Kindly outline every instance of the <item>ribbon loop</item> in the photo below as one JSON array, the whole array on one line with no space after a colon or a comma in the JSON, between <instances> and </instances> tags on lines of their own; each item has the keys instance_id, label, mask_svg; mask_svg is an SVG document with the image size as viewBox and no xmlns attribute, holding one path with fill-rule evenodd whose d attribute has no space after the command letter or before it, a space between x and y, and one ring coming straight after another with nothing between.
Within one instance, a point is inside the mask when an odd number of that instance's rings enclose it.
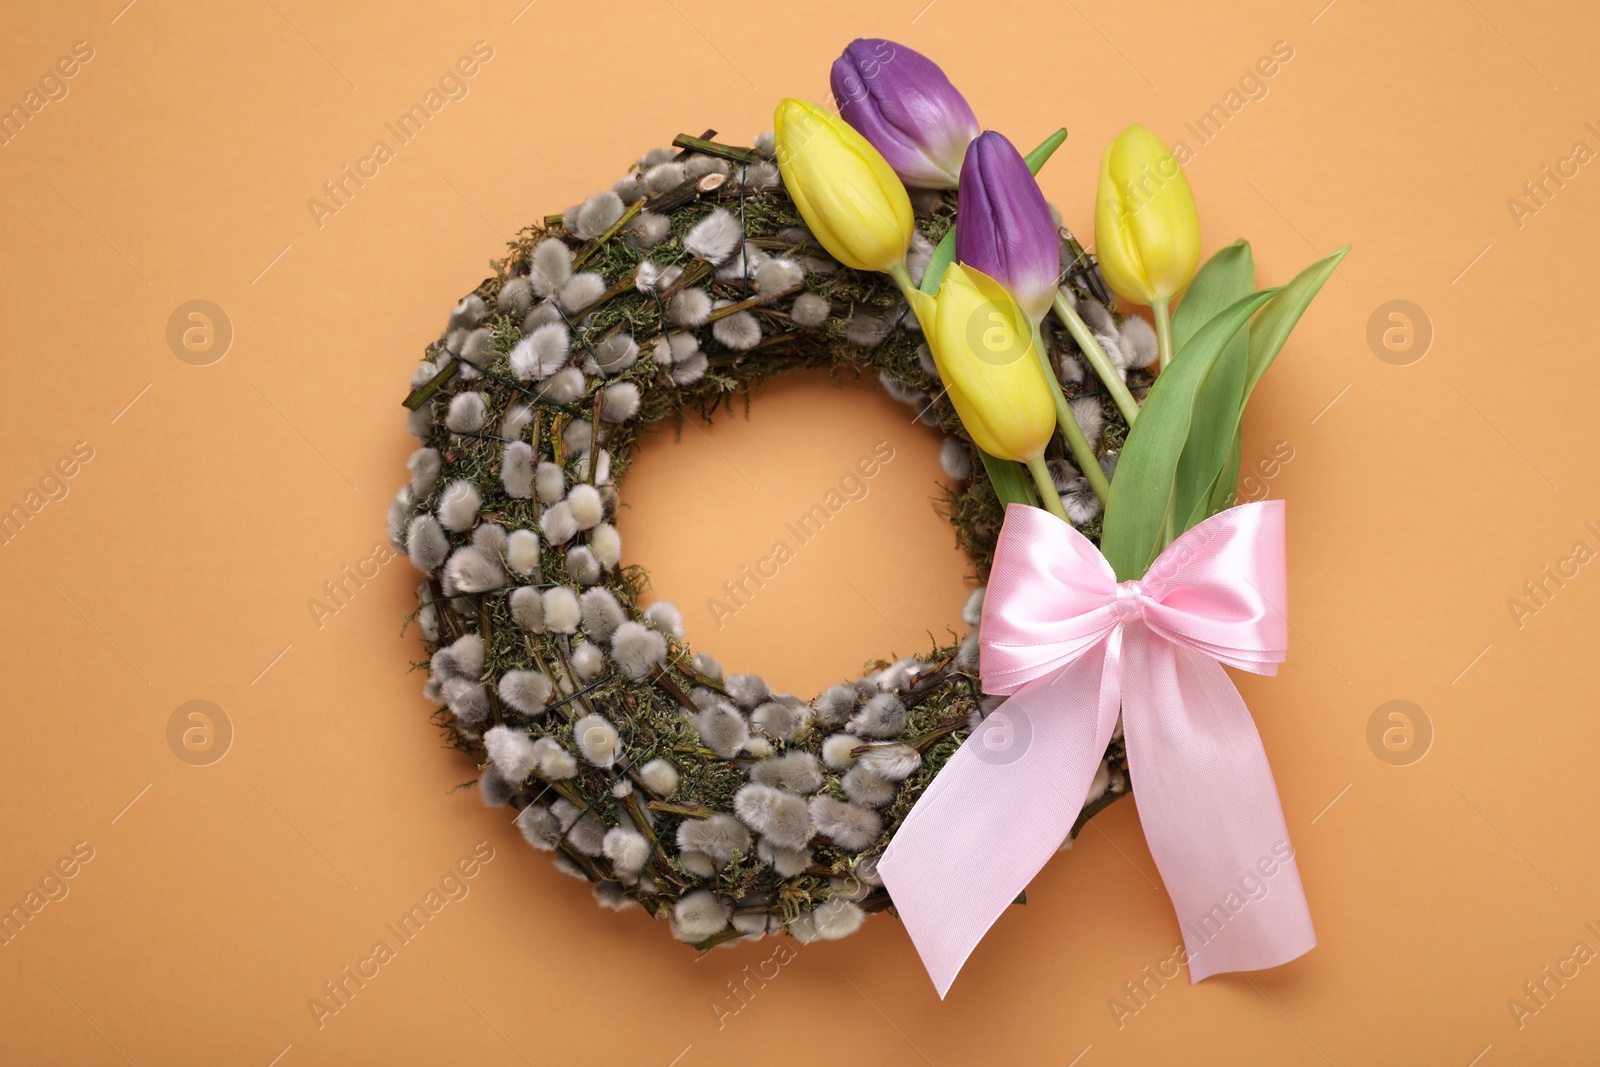
<instances>
[{"instance_id":1,"label":"ribbon loop","mask_svg":"<svg viewBox=\"0 0 1600 1067\"><path fill-rule=\"evenodd\" d=\"M1267 501L1234 507L1197 525L1165 549L1141 579L1119 583L1096 547L1069 525L1037 508L1009 506L996 551L982 619L980 667L985 691L1009 697L956 752L904 821L877 867L942 998L982 936L1055 851L1077 818L1121 711L1130 770L1148 843L1178 914L1193 982L1218 972L1272 967L1309 951L1316 941L1269 765L1248 711L1221 664L1270 675L1287 652L1283 504Z\"/></svg>"}]
</instances>

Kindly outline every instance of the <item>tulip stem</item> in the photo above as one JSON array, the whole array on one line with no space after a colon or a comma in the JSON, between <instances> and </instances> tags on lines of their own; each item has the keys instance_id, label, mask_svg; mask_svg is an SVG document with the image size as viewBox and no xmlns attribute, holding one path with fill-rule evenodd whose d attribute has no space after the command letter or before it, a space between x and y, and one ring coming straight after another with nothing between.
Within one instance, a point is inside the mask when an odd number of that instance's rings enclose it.
<instances>
[{"instance_id":1,"label":"tulip stem","mask_svg":"<svg viewBox=\"0 0 1600 1067\"><path fill-rule=\"evenodd\" d=\"M1170 315L1168 299L1159 299L1152 302L1151 306L1158 343L1160 369L1164 371L1168 366L1173 358Z\"/></svg>"},{"instance_id":2,"label":"tulip stem","mask_svg":"<svg viewBox=\"0 0 1600 1067\"><path fill-rule=\"evenodd\" d=\"M1025 461L1037 487L1045 508L1052 514L1070 524L1070 520L1066 513L1049 473L1042 454Z\"/></svg>"},{"instance_id":3,"label":"tulip stem","mask_svg":"<svg viewBox=\"0 0 1600 1067\"><path fill-rule=\"evenodd\" d=\"M1056 410L1058 424L1075 461L1102 505L1108 500L1110 487L1096 456L1064 395L1056 373L1046 352L1039 327L1035 324L1033 341L1038 358L1043 368Z\"/></svg>"},{"instance_id":4,"label":"tulip stem","mask_svg":"<svg viewBox=\"0 0 1600 1067\"><path fill-rule=\"evenodd\" d=\"M904 294L916 291L916 287L911 278L906 265L903 261L890 267L887 272ZM909 294L907 295L908 303L910 300Z\"/></svg>"},{"instance_id":5,"label":"tulip stem","mask_svg":"<svg viewBox=\"0 0 1600 1067\"><path fill-rule=\"evenodd\" d=\"M1138 405L1095 337L1065 297L1058 293L1055 298L1053 307L1058 317L1064 324L1115 402L1124 419L1131 429L1140 411Z\"/></svg>"}]
</instances>

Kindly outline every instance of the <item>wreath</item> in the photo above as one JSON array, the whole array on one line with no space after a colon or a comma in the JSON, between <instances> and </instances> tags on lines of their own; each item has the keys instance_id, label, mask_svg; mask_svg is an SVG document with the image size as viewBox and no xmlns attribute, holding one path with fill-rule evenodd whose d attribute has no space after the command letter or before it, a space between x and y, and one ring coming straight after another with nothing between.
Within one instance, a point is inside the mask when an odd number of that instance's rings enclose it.
<instances>
[{"instance_id":1,"label":"wreath","mask_svg":"<svg viewBox=\"0 0 1600 1067\"><path fill-rule=\"evenodd\" d=\"M643 154L614 185L520 231L490 276L456 305L410 379L408 428L419 440L389 514L389 539L421 572L415 620L428 653L424 692L445 742L471 758L483 804L514 809L520 834L614 910L640 905L697 948L784 932L804 940L843 938L892 902L877 869L882 853L930 783L1001 699L984 695L979 668L980 586L962 612L971 633L909 656L867 659L862 674L811 696L773 692L758 672L732 673L689 640L680 611L664 600L645 604L647 569L622 559L617 492L645 435L748 405L760 384L783 372L825 368L837 376L869 376L943 437L941 508L985 583L1008 503L1042 503L1098 544L1106 494L1138 404L1168 352L1170 324L1117 313L1099 263L1045 205L1031 177L1066 136L1061 130L1025 158L997 134L984 133L937 66L901 45L857 40L833 70L844 119L792 100L779 107L777 128L744 147L686 134ZM1047 366L1055 404L1035 455L1009 455L1025 407L953 373L921 295L950 291L957 275L976 286L978 330L997 316L1003 344L979 354L995 366ZM1130 787L1121 729L1111 737L1068 838ZM871 184L861 218L807 174L810 166ZM894 100L913 90L944 106L937 131L918 130ZM1053 311L1028 323L1011 291ZM879 190L887 195L888 221L871 217ZM1000 296L982 288L1010 264ZM899 251L872 263L880 237Z\"/></svg>"}]
</instances>

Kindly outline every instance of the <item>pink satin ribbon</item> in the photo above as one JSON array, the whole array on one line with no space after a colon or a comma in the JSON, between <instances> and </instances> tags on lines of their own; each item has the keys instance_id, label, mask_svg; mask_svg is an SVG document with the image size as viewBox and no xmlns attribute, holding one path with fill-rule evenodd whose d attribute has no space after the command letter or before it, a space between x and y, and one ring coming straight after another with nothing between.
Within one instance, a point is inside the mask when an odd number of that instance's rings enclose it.
<instances>
[{"instance_id":1,"label":"pink satin ribbon","mask_svg":"<svg viewBox=\"0 0 1600 1067\"><path fill-rule=\"evenodd\" d=\"M1066 523L1037 508L1011 504L999 538L980 627L982 681L986 693L1006 696L940 771L897 832L877 868L941 998L983 935L1058 849L1078 816L1121 712L1129 770L1146 839L1178 915L1193 983L1216 973L1277 966L1312 949L1315 937L1270 767L1247 708L1220 664L1270 676L1287 652L1283 503L1267 501L1236 506L1197 525L1168 546L1140 580L1120 583L1096 547Z\"/></svg>"}]
</instances>

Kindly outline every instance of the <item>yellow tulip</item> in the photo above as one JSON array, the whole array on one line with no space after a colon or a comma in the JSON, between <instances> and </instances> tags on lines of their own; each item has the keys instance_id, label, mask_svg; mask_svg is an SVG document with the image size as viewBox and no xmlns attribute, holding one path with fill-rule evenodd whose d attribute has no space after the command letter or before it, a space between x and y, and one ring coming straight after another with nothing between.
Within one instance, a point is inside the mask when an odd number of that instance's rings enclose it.
<instances>
[{"instance_id":1,"label":"yellow tulip","mask_svg":"<svg viewBox=\"0 0 1600 1067\"><path fill-rule=\"evenodd\" d=\"M1107 148L1103 157L1096 207L1096 251L1103 276L1113 291L1130 301L1154 307L1162 306L1187 287L1195 275L1200 253L1199 222L1192 192L1179 164L1162 141L1143 126L1133 125L1124 130Z\"/></svg>"},{"instance_id":2,"label":"yellow tulip","mask_svg":"<svg viewBox=\"0 0 1600 1067\"><path fill-rule=\"evenodd\" d=\"M903 265L915 222L906 188L881 154L852 127L818 106L789 97L777 107L774 118L776 158L786 187L811 233L835 259L854 269L886 272Z\"/></svg>"},{"instance_id":3,"label":"yellow tulip","mask_svg":"<svg viewBox=\"0 0 1600 1067\"><path fill-rule=\"evenodd\" d=\"M1039 460L1056 427L1056 414L1042 361L1036 351L1031 321L1014 298L999 282L972 268L957 264L946 270L937 298L918 293L908 293L952 403L975 443L994 457L1028 463Z\"/></svg>"}]
</instances>

